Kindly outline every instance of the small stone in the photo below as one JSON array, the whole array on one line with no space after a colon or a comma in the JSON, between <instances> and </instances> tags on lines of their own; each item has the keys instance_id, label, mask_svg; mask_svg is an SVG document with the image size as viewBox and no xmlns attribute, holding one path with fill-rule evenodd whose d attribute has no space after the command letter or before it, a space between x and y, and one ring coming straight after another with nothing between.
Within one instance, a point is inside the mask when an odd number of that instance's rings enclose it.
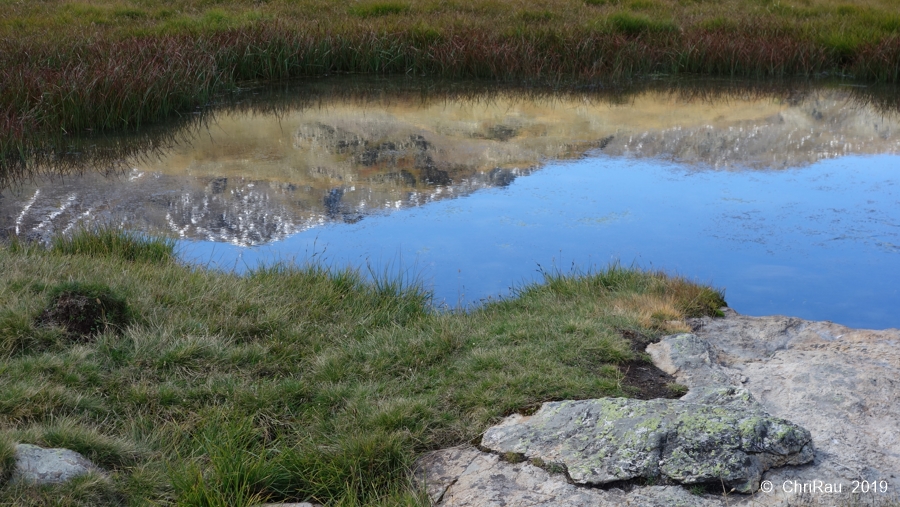
<instances>
[{"instance_id":1,"label":"small stone","mask_svg":"<svg viewBox=\"0 0 900 507\"><path fill-rule=\"evenodd\" d=\"M72 450L60 448L44 448L29 444L19 444L15 446L16 458L16 467L11 478L11 482L25 481L40 485L47 484L59 484L92 472L102 472L92 463L82 455Z\"/></svg>"}]
</instances>

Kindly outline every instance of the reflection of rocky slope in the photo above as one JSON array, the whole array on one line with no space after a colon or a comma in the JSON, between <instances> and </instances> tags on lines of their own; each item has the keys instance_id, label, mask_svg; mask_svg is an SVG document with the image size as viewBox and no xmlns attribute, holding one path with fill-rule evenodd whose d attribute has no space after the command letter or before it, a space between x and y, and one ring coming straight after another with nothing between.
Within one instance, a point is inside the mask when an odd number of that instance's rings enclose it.
<instances>
[{"instance_id":1,"label":"reflection of rocky slope","mask_svg":"<svg viewBox=\"0 0 900 507\"><path fill-rule=\"evenodd\" d=\"M609 103L571 96L530 99L507 94L461 101L394 100L367 104L335 102L276 115L220 114L206 132L193 132L193 139L117 178L89 175L30 185L0 194L0 223L5 231L42 237L80 223L109 220L151 230L166 230L184 237L249 245L269 242L329 222L355 222L371 214L463 195L484 187L506 186L545 160L576 157L593 148L609 154L662 158L713 167L792 167L843 154L900 152L900 123L864 105L853 103L844 92L831 90L782 101L768 98L685 101L675 94L652 92L634 96L628 103Z\"/></svg>"},{"instance_id":2,"label":"reflection of rocky slope","mask_svg":"<svg viewBox=\"0 0 900 507\"><path fill-rule=\"evenodd\" d=\"M831 92L804 98L766 118L733 122L723 118L713 119L707 124L693 126L677 125L664 129L643 131L631 129L612 139L604 149L607 154L663 158L679 162L723 168L744 167L781 169L806 165L823 159L855 154L900 152L900 124L895 115L888 117L868 107L850 102L841 93Z\"/></svg>"},{"instance_id":3,"label":"reflection of rocky slope","mask_svg":"<svg viewBox=\"0 0 900 507\"><path fill-rule=\"evenodd\" d=\"M17 234L44 241L52 234L90 223L117 223L139 230L175 233L180 237L248 245L261 244L284 238L294 233L334 221L353 223L367 215L389 209L423 205L434 200L462 195L484 187L509 184L522 170L495 169L461 178L454 185L434 186L429 192L409 189L396 193L370 186L339 186L323 190L312 186L235 177L198 178L137 171L118 177L106 177L96 174L68 178L63 184L20 187L16 192L7 192L0 196L0 215L5 226L0 235ZM382 179L389 182L396 173L387 172Z\"/></svg>"}]
</instances>

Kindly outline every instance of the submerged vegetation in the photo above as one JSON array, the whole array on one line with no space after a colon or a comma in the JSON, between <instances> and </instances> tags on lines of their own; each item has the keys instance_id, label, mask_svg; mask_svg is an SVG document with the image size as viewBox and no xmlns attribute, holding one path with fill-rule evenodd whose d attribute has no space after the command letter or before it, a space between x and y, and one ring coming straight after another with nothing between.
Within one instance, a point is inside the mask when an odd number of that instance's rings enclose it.
<instances>
[{"instance_id":1,"label":"submerged vegetation","mask_svg":"<svg viewBox=\"0 0 900 507\"><path fill-rule=\"evenodd\" d=\"M181 265L173 260L171 242L128 236L111 241L112 231L79 234L77 248L14 243L0 248L0 412L0 505L137 505L149 502L177 505L240 506L267 500L312 500L332 505L428 505L409 481L408 470L415 457L427 450L469 442L502 416L554 399L641 395L623 379L626 365L647 360L634 348L631 336L646 340L686 328L684 317L714 314L724 302L720 292L674 277L613 266L590 274L546 273L544 283L521 288L514 296L463 313L431 310L426 290L391 279L368 281L357 272L312 266L263 268L244 276ZM13 442L65 447L80 452L111 473L109 480L90 475L64 485L38 488L8 483ZM58 307L61 294L84 294L119 303L123 319L77 332L41 315ZM136 254L164 249L168 256Z\"/></svg>"},{"instance_id":2,"label":"submerged vegetation","mask_svg":"<svg viewBox=\"0 0 900 507\"><path fill-rule=\"evenodd\" d=\"M833 76L892 83L900 82L900 15L893 0L870 0L850 3L837 0L532 0L391 1L271 0L265 2L193 0L176 4L162 0L85 0L81 1L0 2L0 171L33 150L35 136L65 136L80 132L139 127L204 105L214 96L247 81L346 73L402 74L547 83L570 82L595 85L652 73L768 78Z\"/></svg>"}]
</instances>

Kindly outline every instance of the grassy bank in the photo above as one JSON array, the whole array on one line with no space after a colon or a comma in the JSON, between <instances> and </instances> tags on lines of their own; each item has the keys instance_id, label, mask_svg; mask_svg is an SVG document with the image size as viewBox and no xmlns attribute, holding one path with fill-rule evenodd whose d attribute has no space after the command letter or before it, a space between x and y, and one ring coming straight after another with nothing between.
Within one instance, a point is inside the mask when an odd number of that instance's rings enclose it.
<instances>
[{"instance_id":1,"label":"grassy bank","mask_svg":"<svg viewBox=\"0 0 900 507\"><path fill-rule=\"evenodd\" d=\"M216 1L113 0L57 1L0 3L0 167L34 149L35 136L60 136L92 130L131 128L189 111L241 82L338 73L391 73L549 83L570 82L597 84L653 73L709 75L756 78L850 76L858 80L896 83L900 78L900 15L893 0L870 0L852 3L830 0L522 0L507 3L493 0L423 1L382 0Z\"/></svg>"},{"instance_id":2,"label":"grassy bank","mask_svg":"<svg viewBox=\"0 0 900 507\"><path fill-rule=\"evenodd\" d=\"M683 317L711 313L723 302L718 292L661 274L614 268L579 276L548 275L543 284L523 288L516 296L463 314L429 311L427 293L386 279L368 283L355 273L310 267L262 269L244 277L180 265L172 260L170 243L106 233L84 235L44 248L14 244L0 247L0 458L0 484L8 477L13 441L76 449L110 472L110 480L89 476L64 486L39 489L10 484L0 486L0 505L137 505L152 502L175 505L246 505L261 500L314 500L331 505L425 505L406 479L408 467L421 451L469 442L499 417L555 399L647 394L630 384L626 370L633 361L646 361L635 345L684 327Z\"/></svg>"}]
</instances>

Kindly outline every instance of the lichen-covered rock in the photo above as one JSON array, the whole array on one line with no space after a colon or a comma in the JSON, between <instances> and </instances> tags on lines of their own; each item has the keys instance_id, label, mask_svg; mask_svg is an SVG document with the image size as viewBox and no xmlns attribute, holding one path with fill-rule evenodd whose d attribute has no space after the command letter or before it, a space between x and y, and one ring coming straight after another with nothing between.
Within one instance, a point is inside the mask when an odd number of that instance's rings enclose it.
<instances>
[{"instance_id":1,"label":"lichen-covered rock","mask_svg":"<svg viewBox=\"0 0 900 507\"><path fill-rule=\"evenodd\" d=\"M16 466L10 482L28 482L40 485L62 483L79 476L94 472L101 472L98 468L82 455L72 450L59 448L44 448L29 444L18 444L15 449L16 455Z\"/></svg>"},{"instance_id":2,"label":"lichen-covered rock","mask_svg":"<svg viewBox=\"0 0 900 507\"><path fill-rule=\"evenodd\" d=\"M571 479L577 484L603 484L642 477L649 478L661 477L688 484L722 481L737 491L746 493L758 490L762 473L773 466L804 464L813 459L812 439L808 431L788 421L770 416L744 390L724 387L707 389L686 401L661 399L647 401L619 398L545 403L533 416L514 415L488 430L483 437L482 445L496 452L521 454L526 457L565 466Z\"/></svg>"}]
</instances>

